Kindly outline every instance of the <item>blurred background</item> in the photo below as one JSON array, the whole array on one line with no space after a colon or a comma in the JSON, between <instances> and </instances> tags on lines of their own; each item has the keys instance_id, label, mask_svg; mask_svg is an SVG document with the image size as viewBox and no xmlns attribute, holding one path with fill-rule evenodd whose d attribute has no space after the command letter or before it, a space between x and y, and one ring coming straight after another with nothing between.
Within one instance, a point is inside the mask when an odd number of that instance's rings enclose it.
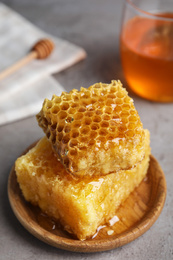
<instances>
[{"instance_id":1,"label":"blurred background","mask_svg":"<svg viewBox=\"0 0 173 260\"><path fill-rule=\"evenodd\" d=\"M173 180L172 176L173 162L172 158L173 150L173 144L172 140L173 136L173 104L168 104L154 103L143 99L133 94L129 91L130 96L132 96L135 104L145 128L149 128L151 135L151 141L152 153L157 159L164 170L168 186L168 194L164 209L160 217L150 230L133 242L123 247L106 252L94 254L79 254L67 252L54 248L43 243L31 235L22 227L14 216L8 202L7 191L7 183L10 170L16 159L29 145L43 136L41 129L38 126L35 116L28 117L24 119L0 126L0 137L1 135L0 154L1 173L0 176L0 203L1 207L0 214L1 231L0 242L0 259L63 259L131 259L135 260L158 259L172 259L173 255L172 247L173 241L173 201L172 192ZM97 82L103 82L108 83L113 79L120 79L126 88L129 88L123 75L120 59L119 46L119 37L121 25L121 20L124 1L120 0L29 0L2 0L3 3L24 17L36 26L48 33L52 35L68 41L81 47L87 52L87 57L78 63L52 76L68 91L74 88L78 89L82 86L87 87Z\"/></svg>"},{"instance_id":2,"label":"blurred background","mask_svg":"<svg viewBox=\"0 0 173 260\"><path fill-rule=\"evenodd\" d=\"M22 15L43 30L53 35L72 42L82 47L86 50L88 56L85 61L55 76L66 89L79 88L81 85L86 87L98 81L106 82L110 82L111 79L119 79L123 80L123 77L121 69L119 53L119 36L123 3L123 1L117 0L91 0L87 1L79 0L40 0L36 1L30 0L10 0L6 1L1 1Z\"/></svg>"}]
</instances>

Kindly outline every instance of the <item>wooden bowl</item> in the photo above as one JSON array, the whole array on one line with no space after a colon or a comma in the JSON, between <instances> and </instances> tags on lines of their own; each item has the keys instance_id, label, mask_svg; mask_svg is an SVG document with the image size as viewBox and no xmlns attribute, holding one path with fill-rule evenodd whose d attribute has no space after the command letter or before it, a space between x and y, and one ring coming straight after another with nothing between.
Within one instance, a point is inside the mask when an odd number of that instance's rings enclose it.
<instances>
[{"instance_id":1,"label":"wooden bowl","mask_svg":"<svg viewBox=\"0 0 173 260\"><path fill-rule=\"evenodd\" d=\"M37 238L55 247L70 251L81 252L95 252L108 250L119 247L128 243L139 237L149 229L158 218L162 210L166 196L166 183L164 174L156 159L151 154L150 164L146 178L142 182L130 195L126 201L122 204L116 213L116 216L120 219L112 226L107 226L101 229L95 237L84 241L80 241L73 237L65 231L63 229L60 225L41 212L41 210L37 207L32 206L24 200L17 182L14 165L10 173L8 183L8 195L11 206L17 218L24 227ZM34 144L27 149L28 150L36 144Z\"/></svg>"}]
</instances>

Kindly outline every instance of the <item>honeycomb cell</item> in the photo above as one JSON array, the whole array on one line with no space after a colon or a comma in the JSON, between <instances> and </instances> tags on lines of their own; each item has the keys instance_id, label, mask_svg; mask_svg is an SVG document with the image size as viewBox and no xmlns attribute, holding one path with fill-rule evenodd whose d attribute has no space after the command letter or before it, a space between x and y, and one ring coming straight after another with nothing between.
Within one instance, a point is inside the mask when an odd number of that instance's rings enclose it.
<instances>
[{"instance_id":1,"label":"honeycomb cell","mask_svg":"<svg viewBox=\"0 0 173 260\"><path fill-rule=\"evenodd\" d=\"M92 131L93 130L96 130L100 128L99 125L100 124L96 124L94 122L91 126Z\"/></svg>"},{"instance_id":2,"label":"honeycomb cell","mask_svg":"<svg viewBox=\"0 0 173 260\"><path fill-rule=\"evenodd\" d=\"M117 127L115 126L119 125L119 117L118 119L116 118L113 119L109 121L109 125L112 127Z\"/></svg>"},{"instance_id":3,"label":"honeycomb cell","mask_svg":"<svg viewBox=\"0 0 173 260\"><path fill-rule=\"evenodd\" d=\"M81 120L83 117L83 113L76 113L74 116L74 120Z\"/></svg>"},{"instance_id":4,"label":"honeycomb cell","mask_svg":"<svg viewBox=\"0 0 173 260\"><path fill-rule=\"evenodd\" d=\"M84 105L82 106L87 107L89 105L91 105L91 101L90 100L85 98L81 103L81 105Z\"/></svg>"},{"instance_id":5,"label":"honeycomb cell","mask_svg":"<svg viewBox=\"0 0 173 260\"><path fill-rule=\"evenodd\" d=\"M61 133L59 133L58 138L58 140L60 143L63 137L63 134ZM50 136L50 133L49 134ZM51 141L52 141L52 140L51 139Z\"/></svg>"},{"instance_id":6,"label":"honeycomb cell","mask_svg":"<svg viewBox=\"0 0 173 260\"><path fill-rule=\"evenodd\" d=\"M91 104L93 104L97 102L97 98L92 98L91 100Z\"/></svg>"},{"instance_id":7,"label":"honeycomb cell","mask_svg":"<svg viewBox=\"0 0 173 260\"><path fill-rule=\"evenodd\" d=\"M115 139L115 135L114 134L110 134L107 136L107 140L111 140Z\"/></svg>"},{"instance_id":8,"label":"honeycomb cell","mask_svg":"<svg viewBox=\"0 0 173 260\"><path fill-rule=\"evenodd\" d=\"M99 146L102 146L104 142L105 143L106 142L106 138L102 136L98 136L98 138L96 140L97 144L99 144Z\"/></svg>"},{"instance_id":9,"label":"honeycomb cell","mask_svg":"<svg viewBox=\"0 0 173 260\"><path fill-rule=\"evenodd\" d=\"M136 122L137 121L137 117L135 116L130 116L129 118L129 122Z\"/></svg>"},{"instance_id":10,"label":"honeycomb cell","mask_svg":"<svg viewBox=\"0 0 173 260\"><path fill-rule=\"evenodd\" d=\"M89 126L85 126L81 128L80 131L81 135L85 135L89 134L90 130L90 127Z\"/></svg>"},{"instance_id":11,"label":"honeycomb cell","mask_svg":"<svg viewBox=\"0 0 173 260\"><path fill-rule=\"evenodd\" d=\"M74 114L76 111L76 109L74 108L70 108L68 111L69 114Z\"/></svg>"},{"instance_id":12,"label":"honeycomb cell","mask_svg":"<svg viewBox=\"0 0 173 260\"><path fill-rule=\"evenodd\" d=\"M51 131L52 131L56 130L57 124L52 124L51 127Z\"/></svg>"},{"instance_id":13,"label":"honeycomb cell","mask_svg":"<svg viewBox=\"0 0 173 260\"><path fill-rule=\"evenodd\" d=\"M106 136L108 133L109 132L105 129L100 129L98 133L99 133L100 136Z\"/></svg>"},{"instance_id":14,"label":"honeycomb cell","mask_svg":"<svg viewBox=\"0 0 173 260\"><path fill-rule=\"evenodd\" d=\"M129 122L128 117L126 119L125 117L121 119L121 121L124 125L128 123Z\"/></svg>"},{"instance_id":15,"label":"honeycomb cell","mask_svg":"<svg viewBox=\"0 0 173 260\"><path fill-rule=\"evenodd\" d=\"M52 106L52 102L46 99L45 101L45 105L47 109L50 109Z\"/></svg>"},{"instance_id":16,"label":"honeycomb cell","mask_svg":"<svg viewBox=\"0 0 173 260\"><path fill-rule=\"evenodd\" d=\"M94 113L93 111L86 111L84 115L86 117L93 117Z\"/></svg>"},{"instance_id":17,"label":"honeycomb cell","mask_svg":"<svg viewBox=\"0 0 173 260\"><path fill-rule=\"evenodd\" d=\"M122 110L121 106L120 105L116 105L118 106L115 106L114 111L113 109L114 114L119 115L119 114Z\"/></svg>"},{"instance_id":18,"label":"honeycomb cell","mask_svg":"<svg viewBox=\"0 0 173 260\"><path fill-rule=\"evenodd\" d=\"M58 115L59 119L61 120L66 118L67 117L67 113L63 111L60 111ZM50 110L50 112L51 112L51 111Z\"/></svg>"},{"instance_id":19,"label":"honeycomb cell","mask_svg":"<svg viewBox=\"0 0 173 260\"><path fill-rule=\"evenodd\" d=\"M116 104L123 104L123 102L124 102L122 98L117 98L116 100Z\"/></svg>"},{"instance_id":20,"label":"honeycomb cell","mask_svg":"<svg viewBox=\"0 0 173 260\"><path fill-rule=\"evenodd\" d=\"M74 147L78 145L78 141L75 139L71 139L70 142L69 146L72 147ZM70 149L69 148L69 150L70 150Z\"/></svg>"},{"instance_id":21,"label":"honeycomb cell","mask_svg":"<svg viewBox=\"0 0 173 260\"><path fill-rule=\"evenodd\" d=\"M129 117L130 113L129 115L129 111L126 110L121 112L121 117L125 117L125 118Z\"/></svg>"},{"instance_id":22,"label":"honeycomb cell","mask_svg":"<svg viewBox=\"0 0 173 260\"><path fill-rule=\"evenodd\" d=\"M54 145L56 141L56 138L54 134L51 139L52 144Z\"/></svg>"},{"instance_id":23,"label":"honeycomb cell","mask_svg":"<svg viewBox=\"0 0 173 260\"><path fill-rule=\"evenodd\" d=\"M70 101L71 99L71 95L66 93L67 92L62 92L62 93L61 97L60 102L63 100L64 101ZM55 94L54 96L56 96Z\"/></svg>"},{"instance_id":24,"label":"honeycomb cell","mask_svg":"<svg viewBox=\"0 0 173 260\"><path fill-rule=\"evenodd\" d=\"M109 126L109 122L105 121L102 121L100 124L101 128L108 128Z\"/></svg>"},{"instance_id":25,"label":"honeycomb cell","mask_svg":"<svg viewBox=\"0 0 173 260\"><path fill-rule=\"evenodd\" d=\"M66 156L66 158L64 158L63 163L67 168L69 165L69 160Z\"/></svg>"},{"instance_id":26,"label":"honeycomb cell","mask_svg":"<svg viewBox=\"0 0 173 260\"><path fill-rule=\"evenodd\" d=\"M58 125L57 131L60 132L62 132L63 128L64 128L63 125Z\"/></svg>"},{"instance_id":27,"label":"honeycomb cell","mask_svg":"<svg viewBox=\"0 0 173 260\"><path fill-rule=\"evenodd\" d=\"M95 111L96 115L102 115L102 110L99 109Z\"/></svg>"},{"instance_id":28,"label":"honeycomb cell","mask_svg":"<svg viewBox=\"0 0 173 260\"><path fill-rule=\"evenodd\" d=\"M47 132L46 135L49 140L50 137L50 132Z\"/></svg>"},{"instance_id":29,"label":"honeycomb cell","mask_svg":"<svg viewBox=\"0 0 173 260\"><path fill-rule=\"evenodd\" d=\"M98 104L98 108L101 109L105 106L104 102L99 99L100 102Z\"/></svg>"},{"instance_id":30,"label":"honeycomb cell","mask_svg":"<svg viewBox=\"0 0 173 260\"><path fill-rule=\"evenodd\" d=\"M96 114L93 118L93 122L100 122L101 121L101 117L97 115Z\"/></svg>"},{"instance_id":31,"label":"honeycomb cell","mask_svg":"<svg viewBox=\"0 0 173 260\"><path fill-rule=\"evenodd\" d=\"M130 130L129 129L126 133L127 136L129 137L133 137L134 135L134 131Z\"/></svg>"},{"instance_id":32,"label":"honeycomb cell","mask_svg":"<svg viewBox=\"0 0 173 260\"><path fill-rule=\"evenodd\" d=\"M122 133L123 133L127 130L128 130L126 125L122 125L122 123L118 128L118 130Z\"/></svg>"},{"instance_id":33,"label":"honeycomb cell","mask_svg":"<svg viewBox=\"0 0 173 260\"><path fill-rule=\"evenodd\" d=\"M102 119L108 122L109 122L109 121L111 117L107 114L103 114L102 117Z\"/></svg>"},{"instance_id":34,"label":"honeycomb cell","mask_svg":"<svg viewBox=\"0 0 173 260\"><path fill-rule=\"evenodd\" d=\"M110 114L112 114L112 108L110 106L106 106L108 107L105 107L105 113Z\"/></svg>"},{"instance_id":35,"label":"honeycomb cell","mask_svg":"<svg viewBox=\"0 0 173 260\"><path fill-rule=\"evenodd\" d=\"M112 99L107 97L106 106L111 106L112 104Z\"/></svg>"},{"instance_id":36,"label":"honeycomb cell","mask_svg":"<svg viewBox=\"0 0 173 260\"><path fill-rule=\"evenodd\" d=\"M117 96L115 94L111 93L107 95L107 98L113 99Z\"/></svg>"},{"instance_id":37,"label":"honeycomb cell","mask_svg":"<svg viewBox=\"0 0 173 260\"><path fill-rule=\"evenodd\" d=\"M79 138L80 144L78 145L79 149L82 145L83 146L84 143L88 143L88 137L84 136L80 136Z\"/></svg>"},{"instance_id":38,"label":"honeycomb cell","mask_svg":"<svg viewBox=\"0 0 173 260\"><path fill-rule=\"evenodd\" d=\"M91 147L93 147L95 145L96 141L92 139L90 139L89 143L88 141L88 146Z\"/></svg>"},{"instance_id":39,"label":"honeycomb cell","mask_svg":"<svg viewBox=\"0 0 173 260\"><path fill-rule=\"evenodd\" d=\"M92 130L94 131L92 131L91 129L90 134L90 138L93 139L91 138L96 138L98 134L97 131Z\"/></svg>"},{"instance_id":40,"label":"honeycomb cell","mask_svg":"<svg viewBox=\"0 0 173 260\"><path fill-rule=\"evenodd\" d=\"M79 100L79 98L76 94L71 96L69 93L70 99L71 100L72 98L74 102L78 102Z\"/></svg>"},{"instance_id":41,"label":"honeycomb cell","mask_svg":"<svg viewBox=\"0 0 173 260\"><path fill-rule=\"evenodd\" d=\"M40 112L37 116L38 123L52 144L55 154L64 166L67 172L79 177L85 175L103 175L128 169L136 166L145 157L144 146L145 133L140 118L134 106L133 101L128 95L127 91L123 88L120 81L113 81L109 84L97 83L88 88L74 89L68 93L63 91L61 96L53 95L51 100L45 99L43 106Z\"/></svg>"},{"instance_id":42,"label":"honeycomb cell","mask_svg":"<svg viewBox=\"0 0 173 260\"><path fill-rule=\"evenodd\" d=\"M79 150L84 151L88 150L87 149L87 147L86 146L83 146L79 147Z\"/></svg>"},{"instance_id":43,"label":"honeycomb cell","mask_svg":"<svg viewBox=\"0 0 173 260\"><path fill-rule=\"evenodd\" d=\"M109 127L109 132L115 132L116 131L116 127Z\"/></svg>"},{"instance_id":44,"label":"honeycomb cell","mask_svg":"<svg viewBox=\"0 0 173 260\"><path fill-rule=\"evenodd\" d=\"M61 98L59 97L55 97L54 100L55 103L60 103L61 102Z\"/></svg>"},{"instance_id":45,"label":"honeycomb cell","mask_svg":"<svg viewBox=\"0 0 173 260\"><path fill-rule=\"evenodd\" d=\"M77 108L78 107L78 103L72 103L71 106L71 108Z\"/></svg>"},{"instance_id":46,"label":"honeycomb cell","mask_svg":"<svg viewBox=\"0 0 173 260\"><path fill-rule=\"evenodd\" d=\"M79 131L76 129L74 129L71 133L71 137L73 138L77 138L79 135Z\"/></svg>"},{"instance_id":47,"label":"honeycomb cell","mask_svg":"<svg viewBox=\"0 0 173 260\"><path fill-rule=\"evenodd\" d=\"M119 92L117 92L116 95L116 97L121 99L124 98L124 97L123 93ZM125 98L126 98L127 97L125 97Z\"/></svg>"},{"instance_id":48,"label":"honeycomb cell","mask_svg":"<svg viewBox=\"0 0 173 260\"><path fill-rule=\"evenodd\" d=\"M81 127L81 121L77 120L79 121L74 121L73 125L71 126L75 129L77 129Z\"/></svg>"},{"instance_id":49,"label":"honeycomb cell","mask_svg":"<svg viewBox=\"0 0 173 260\"><path fill-rule=\"evenodd\" d=\"M69 135L65 135L62 139L62 143L67 144L69 142L70 138L70 136Z\"/></svg>"},{"instance_id":50,"label":"honeycomb cell","mask_svg":"<svg viewBox=\"0 0 173 260\"><path fill-rule=\"evenodd\" d=\"M65 123L70 123L74 120L73 116L69 116L65 118Z\"/></svg>"},{"instance_id":51,"label":"honeycomb cell","mask_svg":"<svg viewBox=\"0 0 173 260\"><path fill-rule=\"evenodd\" d=\"M84 125L90 125L92 121L92 119L88 117L85 117L84 121L83 122Z\"/></svg>"},{"instance_id":52,"label":"honeycomb cell","mask_svg":"<svg viewBox=\"0 0 173 260\"><path fill-rule=\"evenodd\" d=\"M76 156L77 156L77 150L75 149L71 149L69 153L69 155L73 157Z\"/></svg>"},{"instance_id":53,"label":"honeycomb cell","mask_svg":"<svg viewBox=\"0 0 173 260\"><path fill-rule=\"evenodd\" d=\"M136 128L136 124L134 123L129 123L127 127L129 128L127 129L135 129Z\"/></svg>"},{"instance_id":54,"label":"honeycomb cell","mask_svg":"<svg viewBox=\"0 0 173 260\"><path fill-rule=\"evenodd\" d=\"M122 106L122 110L124 110L129 111L130 107L130 105L128 104L123 104Z\"/></svg>"},{"instance_id":55,"label":"honeycomb cell","mask_svg":"<svg viewBox=\"0 0 173 260\"><path fill-rule=\"evenodd\" d=\"M69 106L68 102L63 102L60 107L62 111L63 110L68 110Z\"/></svg>"},{"instance_id":56,"label":"honeycomb cell","mask_svg":"<svg viewBox=\"0 0 173 260\"><path fill-rule=\"evenodd\" d=\"M53 108L52 106L51 113L56 114L60 111L60 108L58 106L54 106Z\"/></svg>"}]
</instances>

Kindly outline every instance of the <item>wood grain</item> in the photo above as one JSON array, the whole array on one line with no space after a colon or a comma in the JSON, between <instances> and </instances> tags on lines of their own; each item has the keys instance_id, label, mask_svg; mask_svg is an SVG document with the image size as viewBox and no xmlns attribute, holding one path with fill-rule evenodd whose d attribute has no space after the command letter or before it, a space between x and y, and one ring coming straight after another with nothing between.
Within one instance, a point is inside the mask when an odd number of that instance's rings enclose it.
<instances>
[{"instance_id":1,"label":"wood grain","mask_svg":"<svg viewBox=\"0 0 173 260\"><path fill-rule=\"evenodd\" d=\"M85 241L80 241L73 237L65 231L63 229L59 224L42 213L40 209L31 205L24 200L18 185L15 172L13 167L10 173L8 183L8 195L11 206L17 218L25 228L37 238L55 247L71 251L82 252L95 252L108 250L119 247L128 243L139 237L144 233L152 226L159 216L163 208L166 196L166 183L164 174L156 159L151 154L150 164L146 178L142 182L122 205L115 214L120 219L112 226L107 226L101 229L93 239L89 239ZM112 235L108 235L110 229L113 234Z\"/></svg>"}]
</instances>

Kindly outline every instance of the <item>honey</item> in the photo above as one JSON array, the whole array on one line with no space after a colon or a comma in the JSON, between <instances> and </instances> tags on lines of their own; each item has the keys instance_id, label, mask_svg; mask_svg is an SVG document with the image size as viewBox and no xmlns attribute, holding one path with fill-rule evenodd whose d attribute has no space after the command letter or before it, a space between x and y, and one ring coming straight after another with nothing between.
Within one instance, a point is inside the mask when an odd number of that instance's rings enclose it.
<instances>
[{"instance_id":1,"label":"honey","mask_svg":"<svg viewBox=\"0 0 173 260\"><path fill-rule=\"evenodd\" d=\"M173 13L164 13L162 14L155 14L155 19L146 17L139 17L137 16L128 21L123 27L120 39L121 43L121 56L124 73L130 88L138 95L149 100L163 102L172 102L173 100L173 27ZM167 19L159 18L163 17Z\"/></svg>"},{"instance_id":2,"label":"honey","mask_svg":"<svg viewBox=\"0 0 173 260\"><path fill-rule=\"evenodd\" d=\"M19 185L25 200L38 207L42 210L43 214L39 215L38 223L44 223L45 217L48 216L53 220L48 221L46 229L50 229L56 232L56 222L60 224L66 231L81 240L95 238L100 231L105 229L108 236L113 236L115 231L113 226L120 221L116 215L116 211L123 202L128 198L130 194L142 181L146 176L149 164L150 154L150 135L148 130L144 130L138 114L134 106L133 101L128 95L127 91L123 88L120 81L113 81L109 84L96 83L87 89L81 87L80 91L74 89L68 93L64 91L59 97L54 94L51 100L45 99L41 110L37 117L39 125L46 134L35 146L24 155L18 158L15 163L15 171Z\"/></svg>"},{"instance_id":3,"label":"honey","mask_svg":"<svg viewBox=\"0 0 173 260\"><path fill-rule=\"evenodd\" d=\"M38 206L47 215L61 223L65 230L75 235L78 239L83 240L90 238L103 226L107 223L111 226L119 220L114 217L119 206L140 183L146 175L149 163L150 147L149 145L150 141L149 132L145 129L145 157L137 166L130 170L122 171L101 176L94 176L90 178L81 178L75 179L65 171L64 167L57 159L49 141L46 137L42 138L35 147L31 149L28 153L18 158L15 164L15 169L19 185L25 199L33 205ZM47 228L52 230L56 228L56 223L53 221L48 221ZM45 219L44 214L40 215L39 222Z\"/></svg>"},{"instance_id":4,"label":"honey","mask_svg":"<svg viewBox=\"0 0 173 260\"><path fill-rule=\"evenodd\" d=\"M133 103L133 100L129 97L127 92L119 81L113 81L109 84L96 83L88 88L81 88L80 91L74 89L68 93L64 91L60 97L53 95L51 100L45 99L43 106L37 117L39 125L46 134L51 143L54 150L67 172L71 173L75 176L83 176L102 175L121 170L129 169L136 166L144 157L144 141L145 137L142 123Z\"/></svg>"}]
</instances>

